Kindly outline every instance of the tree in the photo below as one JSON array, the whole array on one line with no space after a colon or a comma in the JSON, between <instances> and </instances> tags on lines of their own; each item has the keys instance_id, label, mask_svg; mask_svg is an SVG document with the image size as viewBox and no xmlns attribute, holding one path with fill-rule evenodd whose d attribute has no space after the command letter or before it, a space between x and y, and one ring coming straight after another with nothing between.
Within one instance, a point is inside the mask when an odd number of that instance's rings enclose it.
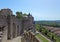
<instances>
[{"instance_id":1,"label":"tree","mask_svg":"<svg viewBox=\"0 0 60 42\"><path fill-rule=\"evenodd\" d=\"M16 12L17 17L16 15L16 17L21 20L22 18L22 12Z\"/></svg>"},{"instance_id":2,"label":"tree","mask_svg":"<svg viewBox=\"0 0 60 42\"><path fill-rule=\"evenodd\" d=\"M45 31L45 35L47 35L48 31L46 29Z\"/></svg>"},{"instance_id":3,"label":"tree","mask_svg":"<svg viewBox=\"0 0 60 42\"><path fill-rule=\"evenodd\" d=\"M41 33L42 29L42 26L40 25L39 30Z\"/></svg>"},{"instance_id":4,"label":"tree","mask_svg":"<svg viewBox=\"0 0 60 42\"><path fill-rule=\"evenodd\" d=\"M36 24L36 30L38 30L39 32L40 26L39 24L38 24Z\"/></svg>"},{"instance_id":5,"label":"tree","mask_svg":"<svg viewBox=\"0 0 60 42\"><path fill-rule=\"evenodd\" d=\"M52 40L54 40L54 35L52 35Z\"/></svg>"},{"instance_id":6,"label":"tree","mask_svg":"<svg viewBox=\"0 0 60 42\"><path fill-rule=\"evenodd\" d=\"M27 16L26 12L25 14L24 12L23 16Z\"/></svg>"}]
</instances>

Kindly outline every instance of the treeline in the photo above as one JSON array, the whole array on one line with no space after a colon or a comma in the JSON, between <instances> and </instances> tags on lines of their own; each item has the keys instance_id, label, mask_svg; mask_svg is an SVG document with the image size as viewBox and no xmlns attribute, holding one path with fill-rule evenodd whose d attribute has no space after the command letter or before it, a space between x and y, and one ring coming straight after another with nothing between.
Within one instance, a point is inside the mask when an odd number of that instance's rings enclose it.
<instances>
[{"instance_id":1,"label":"treeline","mask_svg":"<svg viewBox=\"0 0 60 42\"><path fill-rule=\"evenodd\" d=\"M47 26L58 27L60 27L60 25L58 24L41 24L39 25Z\"/></svg>"},{"instance_id":2,"label":"treeline","mask_svg":"<svg viewBox=\"0 0 60 42\"><path fill-rule=\"evenodd\" d=\"M37 25L38 24L45 26L49 26L56 27L60 27L60 22L52 21L35 21Z\"/></svg>"}]
</instances>

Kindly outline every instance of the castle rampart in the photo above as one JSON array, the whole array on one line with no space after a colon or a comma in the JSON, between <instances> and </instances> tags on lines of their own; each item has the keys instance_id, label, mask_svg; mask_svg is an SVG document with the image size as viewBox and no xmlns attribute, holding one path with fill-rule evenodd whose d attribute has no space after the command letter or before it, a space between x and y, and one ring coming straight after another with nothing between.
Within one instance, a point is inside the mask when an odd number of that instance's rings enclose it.
<instances>
[{"instance_id":1,"label":"castle rampart","mask_svg":"<svg viewBox=\"0 0 60 42\"><path fill-rule=\"evenodd\" d=\"M29 14L28 16L25 17L23 17L23 19L21 20L17 18L16 17L15 15L13 15L13 12L11 11L11 9L2 9L0 10L0 27L1 27L0 29L2 30L1 32L4 32L2 35L4 35L4 37L3 38L1 36L2 42L4 42L5 40L10 40L13 39L21 35L24 33L24 30L27 30L27 31L32 30L32 29L35 30L34 28L34 25L33 22L34 22L33 16ZM4 29L3 31L2 29ZM6 39L3 39L6 38ZM1 28L2 28L2 29ZM5 31L5 32L4 32ZM3 40L4 40L4 41Z\"/></svg>"}]
</instances>

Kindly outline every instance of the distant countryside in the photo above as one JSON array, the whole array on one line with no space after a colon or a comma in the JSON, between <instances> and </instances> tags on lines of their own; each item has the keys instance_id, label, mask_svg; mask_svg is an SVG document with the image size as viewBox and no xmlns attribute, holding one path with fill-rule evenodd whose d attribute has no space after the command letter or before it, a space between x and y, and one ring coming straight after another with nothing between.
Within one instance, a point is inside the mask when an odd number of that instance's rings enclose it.
<instances>
[{"instance_id":1,"label":"distant countryside","mask_svg":"<svg viewBox=\"0 0 60 42\"><path fill-rule=\"evenodd\" d=\"M35 21L36 26L36 30L38 30L38 31L49 39L54 42L60 42L60 21L58 20L54 21ZM41 37L40 38L41 40ZM45 41L44 40L44 42L45 42Z\"/></svg>"}]
</instances>

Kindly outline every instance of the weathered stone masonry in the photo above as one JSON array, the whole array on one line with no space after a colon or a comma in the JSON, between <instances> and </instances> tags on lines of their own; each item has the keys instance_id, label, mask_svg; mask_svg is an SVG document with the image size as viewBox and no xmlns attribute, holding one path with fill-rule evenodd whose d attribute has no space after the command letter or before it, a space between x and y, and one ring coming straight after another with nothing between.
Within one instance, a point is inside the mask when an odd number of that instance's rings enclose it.
<instances>
[{"instance_id":1,"label":"weathered stone masonry","mask_svg":"<svg viewBox=\"0 0 60 42\"><path fill-rule=\"evenodd\" d=\"M32 15L29 14L27 17L23 17L23 20L20 20L16 18L16 16L14 15L13 14L12 11L10 9L2 9L0 10L0 29L1 31L0 32L2 32L2 34L4 36L0 37L2 42L6 42L6 40L10 40L10 39L16 38L17 36L20 36L21 34L23 34L24 30L27 30L28 31L28 30L32 30L33 32L35 32L34 24L33 23L34 22L34 18L32 17ZM1 28L3 28L1 29ZM3 29L3 30L2 30ZM1 35L1 34L0 34ZM4 40L4 41L3 40Z\"/></svg>"}]
</instances>

